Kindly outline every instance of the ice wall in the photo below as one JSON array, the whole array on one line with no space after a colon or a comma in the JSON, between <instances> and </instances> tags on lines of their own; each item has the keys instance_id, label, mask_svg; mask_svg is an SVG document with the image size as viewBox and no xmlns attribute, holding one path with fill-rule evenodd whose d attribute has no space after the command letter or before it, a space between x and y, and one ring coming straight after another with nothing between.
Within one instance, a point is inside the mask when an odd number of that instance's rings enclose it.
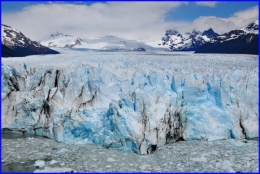
<instances>
[{"instance_id":1,"label":"ice wall","mask_svg":"<svg viewBox=\"0 0 260 174\"><path fill-rule=\"evenodd\" d=\"M44 60L40 57L34 56L23 59L7 59L3 61L2 68L2 129L13 131L19 131L24 133L45 136L60 142L73 143L92 143L101 144L105 147L118 149L143 154L148 154L169 142L181 139L188 140L210 140L234 138L238 139L258 137L258 77L257 58L230 57L221 55L215 57L199 55L181 55L177 56L161 55L107 55L71 56L59 55L55 56L46 56Z\"/></svg>"}]
</instances>

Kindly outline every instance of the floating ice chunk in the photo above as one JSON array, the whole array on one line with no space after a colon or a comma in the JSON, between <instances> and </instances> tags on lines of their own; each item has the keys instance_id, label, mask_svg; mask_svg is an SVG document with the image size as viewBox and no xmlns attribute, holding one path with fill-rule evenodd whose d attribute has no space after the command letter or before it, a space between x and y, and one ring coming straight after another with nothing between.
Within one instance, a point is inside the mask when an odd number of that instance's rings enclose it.
<instances>
[{"instance_id":1,"label":"floating ice chunk","mask_svg":"<svg viewBox=\"0 0 260 174\"><path fill-rule=\"evenodd\" d=\"M107 161L112 162L116 161L116 160L112 158L108 158Z\"/></svg>"},{"instance_id":2,"label":"floating ice chunk","mask_svg":"<svg viewBox=\"0 0 260 174\"><path fill-rule=\"evenodd\" d=\"M60 168L58 167L53 167L55 168L49 167L45 167L45 168L40 170L40 169L34 171L34 173L38 173L51 172L71 172L74 170L70 168L66 168L64 167L65 168L61 167Z\"/></svg>"},{"instance_id":3,"label":"floating ice chunk","mask_svg":"<svg viewBox=\"0 0 260 174\"><path fill-rule=\"evenodd\" d=\"M217 151L213 151L215 150L211 151L210 153L216 155L220 153Z\"/></svg>"},{"instance_id":4,"label":"floating ice chunk","mask_svg":"<svg viewBox=\"0 0 260 174\"><path fill-rule=\"evenodd\" d=\"M44 142L43 145L45 147L50 147L50 143L46 142Z\"/></svg>"},{"instance_id":5,"label":"floating ice chunk","mask_svg":"<svg viewBox=\"0 0 260 174\"><path fill-rule=\"evenodd\" d=\"M51 165L57 163L57 161L55 160L51 160L50 163Z\"/></svg>"},{"instance_id":6,"label":"floating ice chunk","mask_svg":"<svg viewBox=\"0 0 260 174\"><path fill-rule=\"evenodd\" d=\"M234 165L228 160L224 160L223 162L219 163L217 163L216 167L217 167L224 170L228 172L235 172L232 167Z\"/></svg>"},{"instance_id":7,"label":"floating ice chunk","mask_svg":"<svg viewBox=\"0 0 260 174\"><path fill-rule=\"evenodd\" d=\"M246 144L244 143L239 140L230 139L229 142L235 146L243 146Z\"/></svg>"},{"instance_id":8,"label":"floating ice chunk","mask_svg":"<svg viewBox=\"0 0 260 174\"><path fill-rule=\"evenodd\" d=\"M250 156L258 156L258 153L248 153L245 155Z\"/></svg>"},{"instance_id":9,"label":"floating ice chunk","mask_svg":"<svg viewBox=\"0 0 260 174\"><path fill-rule=\"evenodd\" d=\"M203 156L200 158L192 158L189 160L200 162L207 162L206 158Z\"/></svg>"},{"instance_id":10,"label":"floating ice chunk","mask_svg":"<svg viewBox=\"0 0 260 174\"><path fill-rule=\"evenodd\" d=\"M56 153L64 153L68 151L66 148L63 148L61 149Z\"/></svg>"},{"instance_id":11,"label":"floating ice chunk","mask_svg":"<svg viewBox=\"0 0 260 174\"><path fill-rule=\"evenodd\" d=\"M33 137L29 137L25 139L28 140L30 140L28 141L35 139Z\"/></svg>"},{"instance_id":12,"label":"floating ice chunk","mask_svg":"<svg viewBox=\"0 0 260 174\"><path fill-rule=\"evenodd\" d=\"M45 161L39 160L35 161L35 162L34 166L39 167L41 168L45 166Z\"/></svg>"},{"instance_id":13,"label":"floating ice chunk","mask_svg":"<svg viewBox=\"0 0 260 174\"><path fill-rule=\"evenodd\" d=\"M254 165L252 169L252 172L258 172L259 170L258 163Z\"/></svg>"}]
</instances>

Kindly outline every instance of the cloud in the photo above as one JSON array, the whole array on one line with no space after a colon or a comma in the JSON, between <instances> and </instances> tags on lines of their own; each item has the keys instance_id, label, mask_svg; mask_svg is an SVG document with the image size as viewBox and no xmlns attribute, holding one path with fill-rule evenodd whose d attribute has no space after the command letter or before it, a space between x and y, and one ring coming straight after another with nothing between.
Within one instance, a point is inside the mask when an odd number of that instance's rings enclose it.
<instances>
[{"instance_id":1,"label":"cloud","mask_svg":"<svg viewBox=\"0 0 260 174\"><path fill-rule=\"evenodd\" d=\"M208 30L206 29L212 28L215 32L222 33L230 31L230 30L239 29L244 26L258 19L258 6L253 7L246 10L237 12L227 18L220 18L213 16L202 16L197 18L188 25L182 27L178 27L178 30L184 32L190 31L195 29L201 31Z\"/></svg>"},{"instance_id":2,"label":"cloud","mask_svg":"<svg viewBox=\"0 0 260 174\"><path fill-rule=\"evenodd\" d=\"M168 27L173 26L173 27L182 25L184 22L177 22L173 25L168 22L165 22L164 18L169 11L183 4L182 2L149 2L151 3L143 2L118 2L116 3L111 2L107 3L95 3L89 6L82 4L58 4L54 3L46 4L40 4L26 7L20 12L6 14L2 14L2 22L5 24L16 28L33 39L38 40L46 38L53 32L57 31L76 36L88 38L94 36L113 35L130 39L148 40L155 38L160 38Z\"/></svg>"},{"instance_id":3,"label":"cloud","mask_svg":"<svg viewBox=\"0 0 260 174\"><path fill-rule=\"evenodd\" d=\"M218 2L196 2L197 5L202 6L215 7L217 3Z\"/></svg>"},{"instance_id":4,"label":"cloud","mask_svg":"<svg viewBox=\"0 0 260 174\"><path fill-rule=\"evenodd\" d=\"M183 21L165 21L165 18L169 11L176 9L184 3L180 2L112 2L107 3L95 3L89 6L82 4L71 4L61 3L41 4L29 6L18 12L14 13L2 13L2 23L13 27L19 30L33 40L43 40L48 38L50 34L56 31L83 38L89 38L107 35L112 35L128 39L132 39L144 41L153 41L160 40L167 29L175 29L182 33L191 31L194 29L202 31L212 28L219 33L227 32L231 30L240 28L249 23L258 19L258 6L253 7L246 10L237 12L227 18L220 18L213 16L201 16L191 22Z\"/></svg>"}]
</instances>

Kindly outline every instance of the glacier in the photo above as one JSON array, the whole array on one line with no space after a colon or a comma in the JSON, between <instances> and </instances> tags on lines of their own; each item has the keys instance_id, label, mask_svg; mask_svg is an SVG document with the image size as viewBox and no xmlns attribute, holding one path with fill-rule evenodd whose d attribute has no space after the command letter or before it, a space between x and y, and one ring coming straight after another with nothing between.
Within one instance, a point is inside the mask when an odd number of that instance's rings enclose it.
<instances>
[{"instance_id":1,"label":"glacier","mask_svg":"<svg viewBox=\"0 0 260 174\"><path fill-rule=\"evenodd\" d=\"M99 144L107 148L114 148L125 151L129 151L140 154L148 154L167 143L182 140L201 140L238 139L258 137L258 56L248 55L206 54L149 52L143 53L124 52L119 53L103 52L75 51L67 49L61 49L59 55L30 56L23 58L10 58L2 59L2 130L44 136L65 143L90 143Z\"/></svg>"}]
</instances>

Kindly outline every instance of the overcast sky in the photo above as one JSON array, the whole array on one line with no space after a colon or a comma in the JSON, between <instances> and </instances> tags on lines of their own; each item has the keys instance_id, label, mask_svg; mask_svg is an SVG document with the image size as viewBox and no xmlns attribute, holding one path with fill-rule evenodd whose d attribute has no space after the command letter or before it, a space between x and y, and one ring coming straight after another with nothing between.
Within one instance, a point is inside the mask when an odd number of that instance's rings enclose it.
<instances>
[{"instance_id":1,"label":"overcast sky","mask_svg":"<svg viewBox=\"0 0 260 174\"><path fill-rule=\"evenodd\" d=\"M127 39L131 39L143 41L155 41L160 40L165 33L165 29L175 29L182 33L196 29L202 31L211 28L216 32L221 33L239 28L253 21L258 19L258 2L223 2L219 3L215 2L129 2L109 2L105 3L95 2L88 3L76 2L78 3L70 2L63 3L41 2L34 3L28 2L4 2L2 5L2 23L14 27L33 40L44 40L48 38L50 34L56 31L83 38L90 38L108 35L113 35Z\"/></svg>"}]
</instances>

